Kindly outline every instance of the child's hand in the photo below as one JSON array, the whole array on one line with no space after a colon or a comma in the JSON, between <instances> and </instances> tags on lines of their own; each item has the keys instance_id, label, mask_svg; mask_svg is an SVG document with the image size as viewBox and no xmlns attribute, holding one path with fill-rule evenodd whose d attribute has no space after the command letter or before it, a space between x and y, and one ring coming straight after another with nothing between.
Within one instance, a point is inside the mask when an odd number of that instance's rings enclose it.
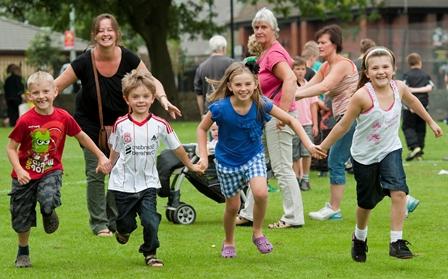
<instances>
[{"instance_id":1,"label":"child's hand","mask_svg":"<svg viewBox=\"0 0 448 279\"><path fill-rule=\"evenodd\" d=\"M205 169L203 169L203 167L198 163L196 164L194 164L190 167L189 168L190 171L203 175L201 174L204 174Z\"/></svg>"},{"instance_id":2,"label":"child's hand","mask_svg":"<svg viewBox=\"0 0 448 279\"><path fill-rule=\"evenodd\" d=\"M20 185L24 185L29 183L31 179L30 175L29 174L25 169L21 168L18 170L16 170L17 179Z\"/></svg>"},{"instance_id":3,"label":"child's hand","mask_svg":"<svg viewBox=\"0 0 448 279\"><path fill-rule=\"evenodd\" d=\"M96 168L96 173L102 172L104 174L109 174L112 168L110 161L107 157L103 155L98 161L98 164Z\"/></svg>"},{"instance_id":4,"label":"child's hand","mask_svg":"<svg viewBox=\"0 0 448 279\"><path fill-rule=\"evenodd\" d=\"M443 136L443 132L439 125L435 122L433 121L430 125L431 129L432 129L435 136L435 137L439 137Z\"/></svg>"},{"instance_id":5,"label":"child's hand","mask_svg":"<svg viewBox=\"0 0 448 279\"><path fill-rule=\"evenodd\" d=\"M203 173L207 170L208 166L208 159L206 160L200 159L197 164L198 165L200 166L201 170L202 174Z\"/></svg>"},{"instance_id":6,"label":"child's hand","mask_svg":"<svg viewBox=\"0 0 448 279\"><path fill-rule=\"evenodd\" d=\"M313 137L317 137L317 136L319 132L319 130L318 125L313 125L312 128L312 133Z\"/></svg>"}]
</instances>

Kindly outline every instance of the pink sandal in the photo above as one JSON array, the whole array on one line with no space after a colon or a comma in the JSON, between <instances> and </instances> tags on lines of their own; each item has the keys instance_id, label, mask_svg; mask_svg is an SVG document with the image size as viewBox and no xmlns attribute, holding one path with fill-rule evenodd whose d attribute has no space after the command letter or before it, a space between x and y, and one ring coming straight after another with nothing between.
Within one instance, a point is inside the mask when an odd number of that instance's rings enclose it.
<instances>
[{"instance_id":1,"label":"pink sandal","mask_svg":"<svg viewBox=\"0 0 448 279\"><path fill-rule=\"evenodd\" d=\"M272 245L264 235L262 236L257 238L253 238L253 242L256 246L260 253L265 254L269 253L273 250L273 246Z\"/></svg>"}]
</instances>

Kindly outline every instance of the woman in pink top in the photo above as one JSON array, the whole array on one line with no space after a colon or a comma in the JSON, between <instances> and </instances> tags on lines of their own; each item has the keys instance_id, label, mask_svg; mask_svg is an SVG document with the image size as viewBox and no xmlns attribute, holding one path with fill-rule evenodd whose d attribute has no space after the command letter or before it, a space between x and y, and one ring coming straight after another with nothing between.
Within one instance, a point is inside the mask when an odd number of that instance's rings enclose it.
<instances>
[{"instance_id":1,"label":"woman in pink top","mask_svg":"<svg viewBox=\"0 0 448 279\"><path fill-rule=\"evenodd\" d=\"M351 95L355 92L359 77L356 67L352 61L344 57L340 53L342 50L342 35L341 28L337 25L330 25L324 27L317 32L315 36L318 43L320 55L325 61L314 77L304 86L299 88L296 94L297 99L319 95L326 93L332 100L332 106L333 114L336 120L340 119L345 113ZM328 159L330 178L330 201L326 203L324 207L318 211L308 213L311 218L317 220L341 219L340 204L344 193L345 177L345 162L350 158L350 149L355 125L353 125L346 134L335 143L330 151Z\"/></svg>"},{"instance_id":2,"label":"woman in pink top","mask_svg":"<svg viewBox=\"0 0 448 279\"><path fill-rule=\"evenodd\" d=\"M257 61L260 67L258 78L263 95L273 100L274 103L297 119L294 98L296 87L296 77L291 68L293 60L288 53L277 40L279 30L276 18L269 9L263 8L256 13L252 22L252 26L255 34L256 41L260 44L262 51ZM294 133L288 126L280 127L277 119L273 117L265 126L266 146L273 171L283 192L283 204L284 212L282 217L276 222L269 225L269 228L278 228L301 227L304 223L303 208L302 199L298 183L294 172L292 168L292 140ZM236 221L237 226L249 223L253 220L253 199L251 193L249 193L245 206Z\"/></svg>"}]
</instances>

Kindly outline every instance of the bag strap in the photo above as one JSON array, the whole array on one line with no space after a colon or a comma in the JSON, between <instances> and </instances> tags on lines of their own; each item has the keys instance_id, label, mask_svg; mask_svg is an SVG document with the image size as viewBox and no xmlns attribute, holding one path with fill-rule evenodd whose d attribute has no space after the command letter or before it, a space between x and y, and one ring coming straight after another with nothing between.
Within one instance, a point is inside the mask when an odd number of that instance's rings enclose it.
<instances>
[{"instance_id":1,"label":"bag strap","mask_svg":"<svg viewBox=\"0 0 448 279\"><path fill-rule=\"evenodd\" d=\"M96 91L97 98L98 104L98 109L100 125L101 129L105 128L104 127L103 116L102 105L102 101L99 83L98 75L95 63L94 53L94 49L92 47L91 52L91 58L92 66L94 74Z\"/></svg>"}]
</instances>

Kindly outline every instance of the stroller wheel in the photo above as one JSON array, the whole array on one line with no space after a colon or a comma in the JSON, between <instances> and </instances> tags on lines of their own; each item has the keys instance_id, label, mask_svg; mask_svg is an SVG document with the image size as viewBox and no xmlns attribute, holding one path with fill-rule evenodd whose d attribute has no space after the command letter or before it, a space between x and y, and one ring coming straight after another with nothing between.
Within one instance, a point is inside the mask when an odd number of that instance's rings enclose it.
<instances>
[{"instance_id":1,"label":"stroller wheel","mask_svg":"<svg viewBox=\"0 0 448 279\"><path fill-rule=\"evenodd\" d=\"M185 225L194 223L194 222L196 218L196 213L193 207L187 204L182 204L174 210L173 222L176 224L181 224Z\"/></svg>"},{"instance_id":2,"label":"stroller wheel","mask_svg":"<svg viewBox=\"0 0 448 279\"><path fill-rule=\"evenodd\" d=\"M165 214L166 217L168 221L173 222L174 220L174 213L175 211L171 209L166 209Z\"/></svg>"}]
</instances>

